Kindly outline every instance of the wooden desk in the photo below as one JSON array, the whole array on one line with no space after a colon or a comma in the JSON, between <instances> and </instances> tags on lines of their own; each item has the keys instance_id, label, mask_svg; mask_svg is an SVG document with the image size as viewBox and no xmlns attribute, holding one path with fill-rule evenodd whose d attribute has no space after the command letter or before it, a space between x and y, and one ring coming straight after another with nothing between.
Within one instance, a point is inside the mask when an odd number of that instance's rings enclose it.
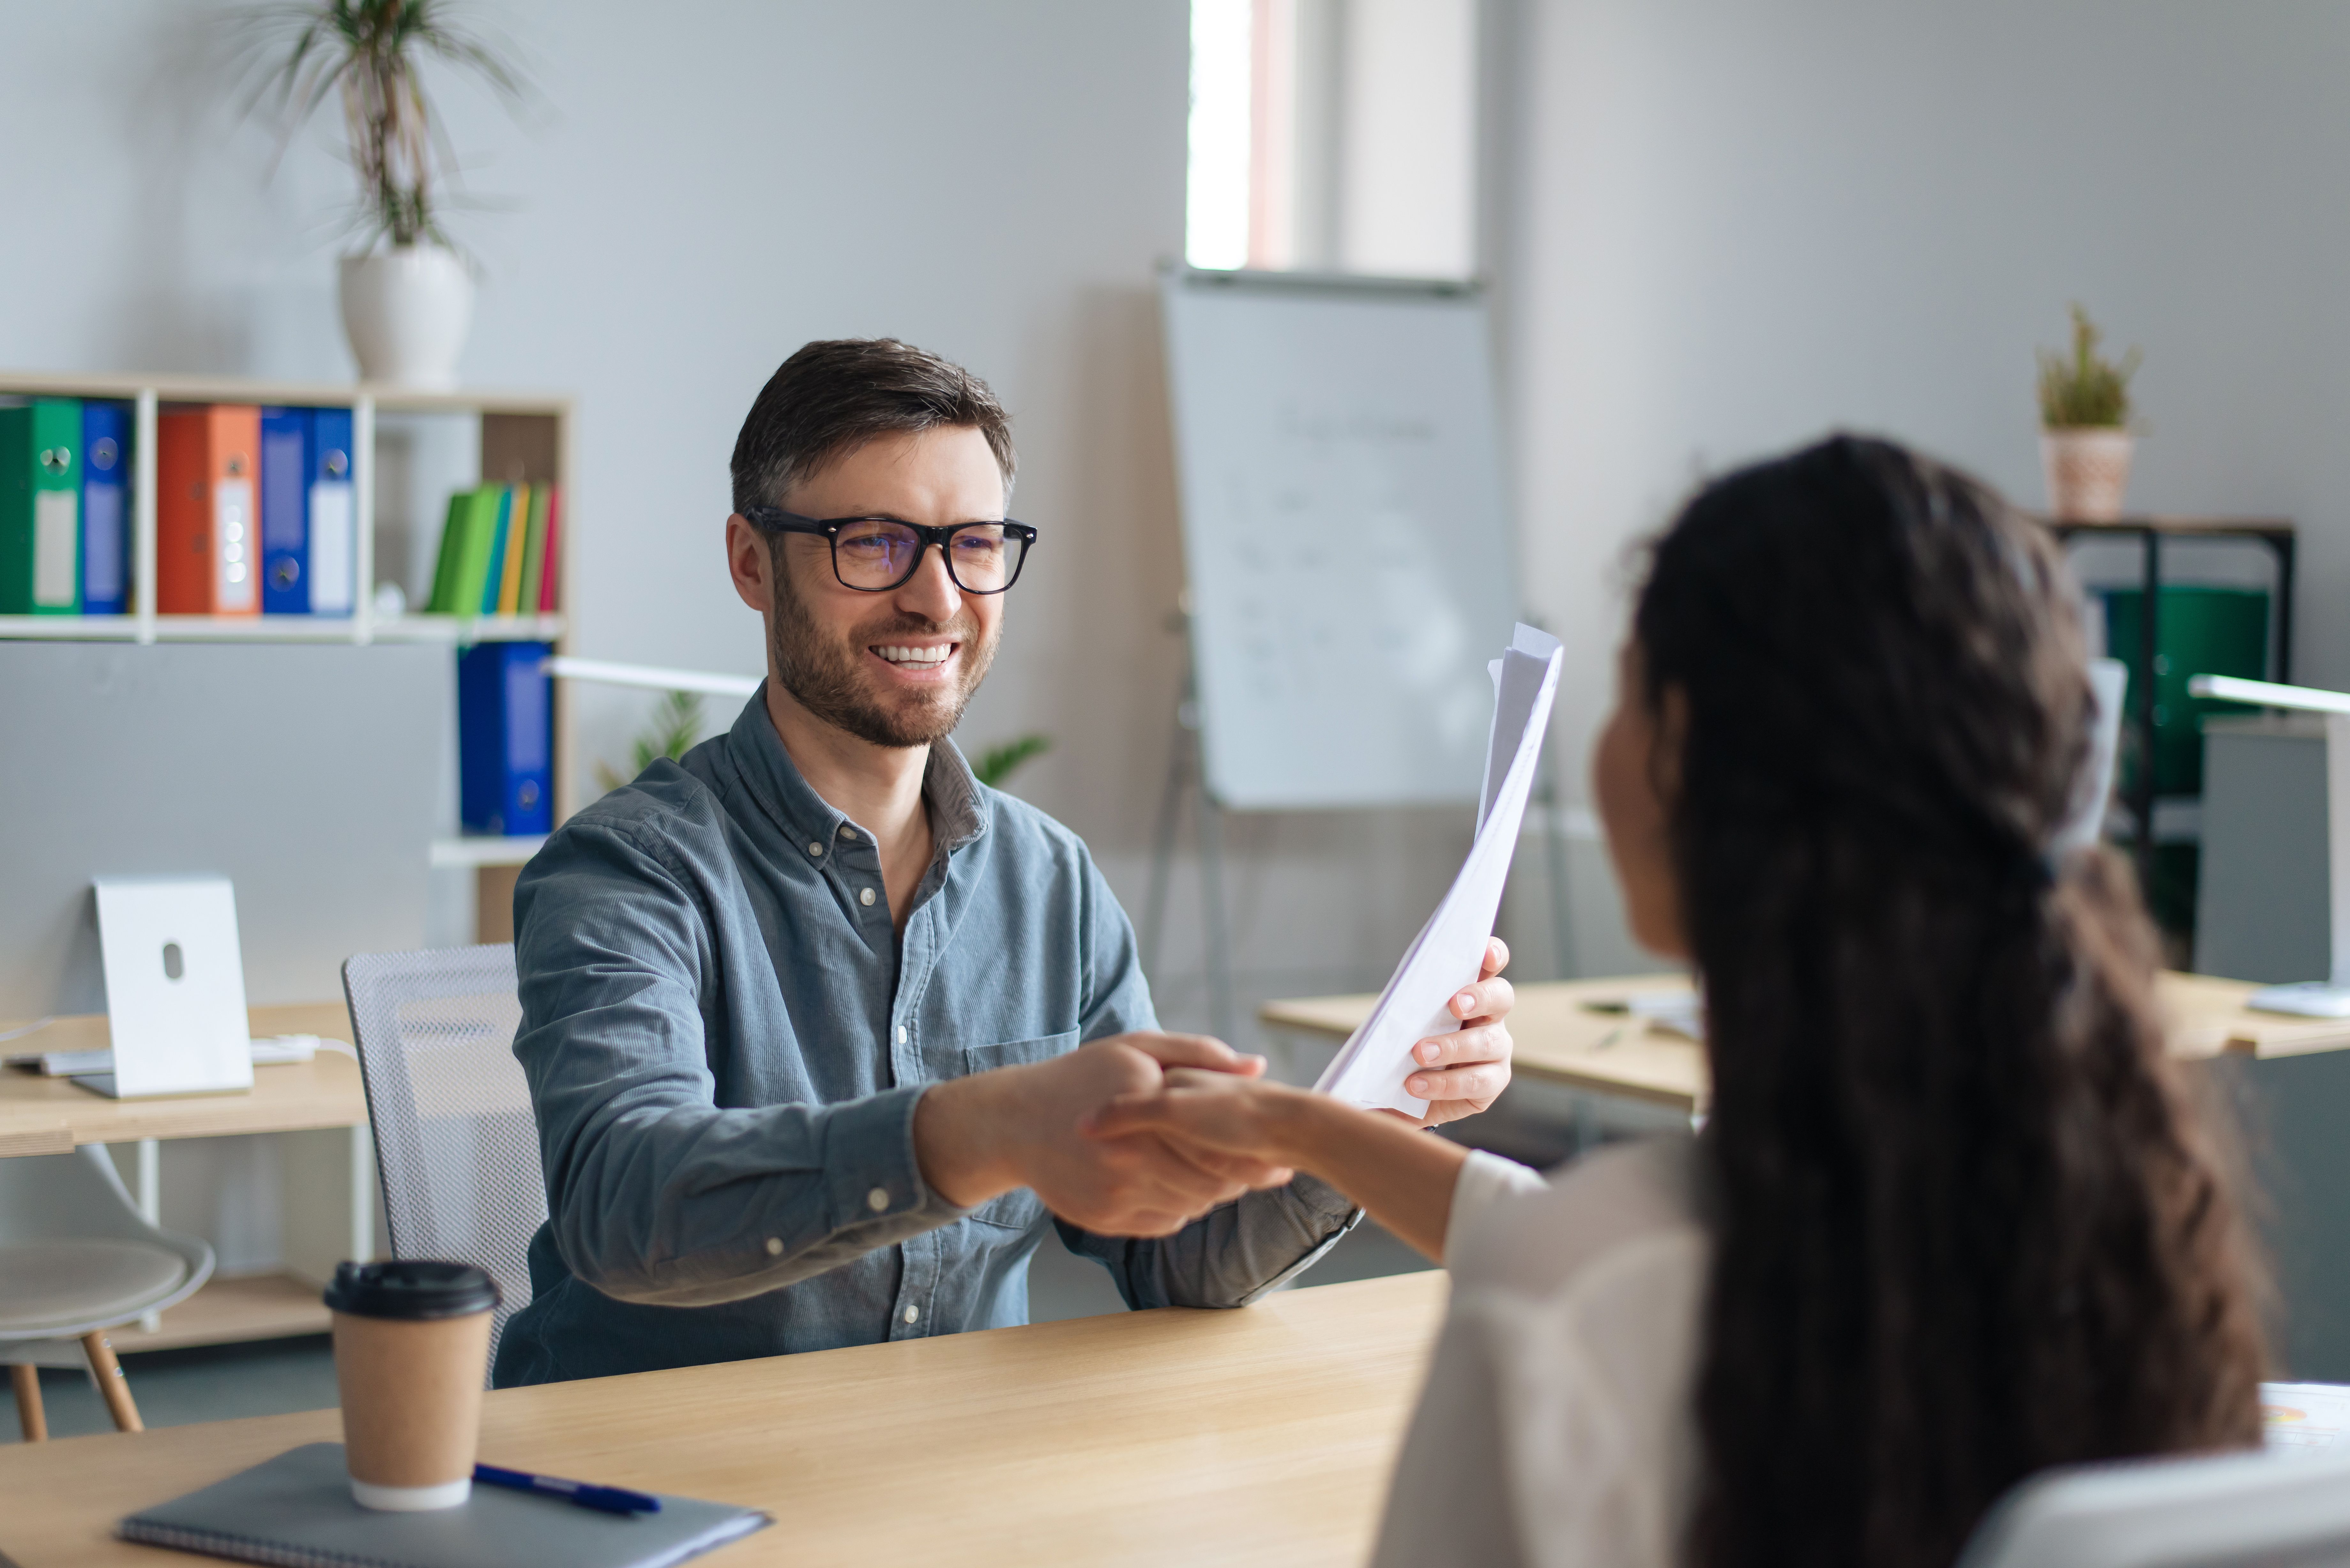
<instances>
[{"instance_id":1,"label":"wooden desk","mask_svg":"<svg viewBox=\"0 0 2350 1568\"><path fill-rule=\"evenodd\" d=\"M488 1394L480 1451L484 1461L764 1508L777 1524L711 1557L717 1568L907 1563L1003 1564L1359 1564L1367 1555L1393 1463L1444 1304L1444 1275L1430 1272L1280 1293L1248 1309L1222 1313L1170 1309ZM164 1563L162 1555L108 1537L119 1516L218 1480L302 1442L340 1439L337 1414L324 1411L0 1449L0 1549L24 1568Z\"/></svg>"},{"instance_id":2,"label":"wooden desk","mask_svg":"<svg viewBox=\"0 0 2350 1568\"><path fill-rule=\"evenodd\" d=\"M357 1062L338 1053L321 1051L309 1063L257 1066L250 1092L121 1101L108 1099L65 1080L0 1069L0 1157L58 1153L86 1144L132 1144L136 1148L133 1191L151 1220L159 1218L161 1140L258 1133L317 1134L287 1140L283 1148L287 1273L216 1281L149 1325L116 1331L110 1337L121 1353L324 1332L328 1324L317 1284L341 1258L371 1254L373 1239L372 1153L363 1131L369 1118ZM254 1037L301 1033L348 1043L350 1019L342 1002L250 1009ZM111 1042L105 1015L68 1016L0 1045L0 1054L106 1049Z\"/></svg>"},{"instance_id":3,"label":"wooden desk","mask_svg":"<svg viewBox=\"0 0 2350 1568\"><path fill-rule=\"evenodd\" d=\"M311 1062L255 1068L254 1088L248 1093L177 1096L126 1101L109 1100L63 1079L47 1078L12 1069L0 1073L0 1157L62 1152L78 1145L364 1126L368 1116L358 1064L340 1054L321 1051ZM250 1009L254 1037L301 1033L347 1043L350 1020L342 1002ZM107 1049L111 1042L104 1014L64 1017L0 1047L5 1054ZM0 1032L18 1026L0 1023Z\"/></svg>"},{"instance_id":4,"label":"wooden desk","mask_svg":"<svg viewBox=\"0 0 2350 1568\"><path fill-rule=\"evenodd\" d=\"M1684 1036L1624 1015L1592 1011L1589 1002L1689 990L1685 976L1648 976L1521 985L1511 1023L1518 1076L1575 1091L1634 1100L1686 1113L1700 1108L1709 1089L1703 1047ZM2179 1057L2200 1058L2229 1052L2265 1058L2350 1047L2350 1020L2309 1020L2251 1012L2242 1004L2256 984L2194 975L2166 972L2158 978L2158 994L2171 1019L2170 1049ZM1341 1043L1367 1015L1377 997L1364 994L1268 1002L1259 1012L1266 1024L1334 1044Z\"/></svg>"}]
</instances>

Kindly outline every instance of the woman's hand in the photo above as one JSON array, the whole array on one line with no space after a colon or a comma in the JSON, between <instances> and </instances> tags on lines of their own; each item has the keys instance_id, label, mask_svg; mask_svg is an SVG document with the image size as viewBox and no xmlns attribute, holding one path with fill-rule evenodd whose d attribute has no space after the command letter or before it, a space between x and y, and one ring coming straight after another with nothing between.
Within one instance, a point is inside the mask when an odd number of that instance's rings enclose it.
<instances>
[{"instance_id":1,"label":"woman's hand","mask_svg":"<svg viewBox=\"0 0 2350 1568\"><path fill-rule=\"evenodd\" d=\"M1188 1146L1221 1160L1242 1158L1288 1169L1309 1143L1307 1126L1320 1105L1336 1106L1309 1091L1230 1073L1170 1066L1157 1092L1126 1094L1106 1103L1081 1118L1077 1127L1086 1137L1107 1140L1149 1132L1180 1147Z\"/></svg>"},{"instance_id":2,"label":"woman's hand","mask_svg":"<svg viewBox=\"0 0 2350 1568\"><path fill-rule=\"evenodd\" d=\"M1463 1025L1457 1031L1423 1039L1412 1048L1418 1066L1404 1085L1412 1096L1430 1102L1421 1125L1431 1127L1487 1111L1510 1081L1513 1042L1505 1023L1515 1000L1510 981L1497 978L1510 959L1506 944L1496 937L1488 940L1480 979L1453 996L1448 1009Z\"/></svg>"}]
</instances>

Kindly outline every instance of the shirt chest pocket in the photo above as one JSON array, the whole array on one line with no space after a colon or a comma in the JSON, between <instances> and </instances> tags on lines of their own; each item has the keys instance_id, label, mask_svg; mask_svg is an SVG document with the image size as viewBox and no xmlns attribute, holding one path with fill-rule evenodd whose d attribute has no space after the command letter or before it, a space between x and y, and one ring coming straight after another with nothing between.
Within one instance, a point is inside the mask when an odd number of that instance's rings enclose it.
<instances>
[{"instance_id":1,"label":"shirt chest pocket","mask_svg":"<svg viewBox=\"0 0 2350 1568\"><path fill-rule=\"evenodd\" d=\"M1016 1041L964 1047L962 1066L966 1075L1001 1068L1050 1061L1076 1048L1080 1042L1079 1030L1072 1030ZM1010 1231L1025 1231L1045 1213L1040 1199L1027 1188L1020 1188L1003 1194L974 1210L968 1219Z\"/></svg>"}]
</instances>

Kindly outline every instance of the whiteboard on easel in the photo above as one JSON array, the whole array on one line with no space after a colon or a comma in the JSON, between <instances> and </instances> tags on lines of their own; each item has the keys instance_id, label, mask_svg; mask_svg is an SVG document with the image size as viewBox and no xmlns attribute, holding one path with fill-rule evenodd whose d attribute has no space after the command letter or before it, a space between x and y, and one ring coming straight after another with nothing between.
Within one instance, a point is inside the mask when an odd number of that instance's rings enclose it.
<instances>
[{"instance_id":1,"label":"whiteboard on easel","mask_svg":"<svg viewBox=\"0 0 2350 1568\"><path fill-rule=\"evenodd\" d=\"M1205 778L1210 794L1228 809L1267 810L1476 802L1493 697L1484 663L1509 638L1519 611L1484 302L1469 286L1169 270L1161 286Z\"/></svg>"}]
</instances>

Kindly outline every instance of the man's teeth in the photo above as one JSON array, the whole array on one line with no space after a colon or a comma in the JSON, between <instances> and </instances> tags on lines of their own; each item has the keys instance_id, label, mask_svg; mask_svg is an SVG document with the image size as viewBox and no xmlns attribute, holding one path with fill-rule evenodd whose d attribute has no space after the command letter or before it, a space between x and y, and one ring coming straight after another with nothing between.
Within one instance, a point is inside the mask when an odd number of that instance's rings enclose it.
<instances>
[{"instance_id":1,"label":"man's teeth","mask_svg":"<svg viewBox=\"0 0 2350 1568\"><path fill-rule=\"evenodd\" d=\"M917 667L932 667L945 662L952 650L952 644L931 647L880 646L873 649L884 659L903 665Z\"/></svg>"}]
</instances>

